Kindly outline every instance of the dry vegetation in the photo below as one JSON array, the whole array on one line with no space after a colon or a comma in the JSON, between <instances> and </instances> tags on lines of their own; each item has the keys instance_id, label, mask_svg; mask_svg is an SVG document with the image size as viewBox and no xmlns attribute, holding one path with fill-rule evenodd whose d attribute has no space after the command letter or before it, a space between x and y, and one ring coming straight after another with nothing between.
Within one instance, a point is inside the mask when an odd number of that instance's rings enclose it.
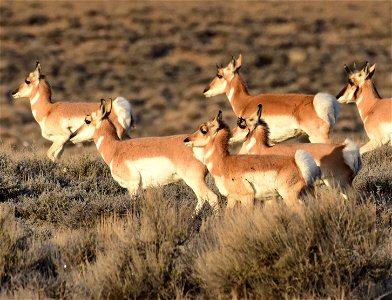
<instances>
[{"instance_id":1,"label":"dry vegetation","mask_svg":"<svg viewBox=\"0 0 392 300\"><path fill-rule=\"evenodd\" d=\"M348 201L342 201L337 190L317 189L315 196L306 196L303 216L291 211L280 203L264 206L258 205L252 210L240 209L212 216L206 207L203 215L194 218L192 214L196 199L191 190L182 184L147 191L137 199L132 199L113 181L106 166L100 159L90 155L84 155L55 164L42 155L15 153L10 149L1 149L0 166L3 171L0 181L0 291L4 297L97 298L217 298L246 297L272 299L291 297L371 298L386 295L392 291L392 245L391 175L392 147L384 147L365 156L363 168L356 178Z\"/></svg>"},{"instance_id":2,"label":"dry vegetation","mask_svg":"<svg viewBox=\"0 0 392 300\"><path fill-rule=\"evenodd\" d=\"M232 54L242 53L244 57L242 72L251 92L296 92L315 93L322 90L336 95L345 83L343 63L368 61L378 63L375 78L381 96L391 96L391 2L301 2L231 3L227 4L207 2L170 3L0 1L0 294L0 298L60 298L64 299L131 298L249 298L270 299L293 298L373 298L386 299L392 296L392 147L383 147L363 156L363 168L355 179L347 201L342 201L337 190L318 188L313 196L307 196L301 216L279 203L268 206L257 205L251 210L241 209L212 216L207 207L197 218L192 215L195 202L194 193L183 183L148 191L133 199L113 180L108 169L93 147L68 147L60 163L53 163L44 156L49 143L42 138L26 101L11 102L6 93L17 86L32 69L36 59L40 60L53 90L53 100L91 101L122 95L132 100L137 118L136 136L160 135L193 131L199 123L213 116L219 108L235 120L225 96L204 100L201 92L214 75L215 63L226 63ZM342 141L348 136L361 143L366 140L355 106L345 105L332 134L334 141Z\"/></svg>"}]
</instances>

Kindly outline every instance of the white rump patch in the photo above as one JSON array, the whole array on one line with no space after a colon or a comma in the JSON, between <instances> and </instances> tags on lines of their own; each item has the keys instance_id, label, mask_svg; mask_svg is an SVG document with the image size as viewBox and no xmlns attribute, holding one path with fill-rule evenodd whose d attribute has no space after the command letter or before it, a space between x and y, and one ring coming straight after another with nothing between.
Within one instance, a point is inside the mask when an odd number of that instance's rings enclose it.
<instances>
[{"instance_id":1,"label":"white rump patch","mask_svg":"<svg viewBox=\"0 0 392 300\"><path fill-rule=\"evenodd\" d=\"M313 101L313 105L317 115L331 126L333 126L336 122L339 112L339 104L336 99L337 98L327 93L317 93L314 97Z\"/></svg>"},{"instance_id":2,"label":"white rump patch","mask_svg":"<svg viewBox=\"0 0 392 300\"><path fill-rule=\"evenodd\" d=\"M126 130L130 129L131 128L132 120L134 120L134 117L132 113L132 107L131 103L125 98L120 96L113 101L113 107L114 111L118 118L118 120L121 126Z\"/></svg>"},{"instance_id":3,"label":"white rump patch","mask_svg":"<svg viewBox=\"0 0 392 300\"><path fill-rule=\"evenodd\" d=\"M355 177L356 173L357 174L360 169L362 165L360 153L359 148L359 146L351 140L347 138L344 142L345 146L343 150L343 157L345 162L350 168L353 172Z\"/></svg>"},{"instance_id":4,"label":"white rump patch","mask_svg":"<svg viewBox=\"0 0 392 300\"><path fill-rule=\"evenodd\" d=\"M297 165L300 170L303 177L305 181L307 186L308 186L312 185L315 179L320 176L320 170L312 156L307 152L303 150L297 150L295 153L295 161Z\"/></svg>"}]
</instances>

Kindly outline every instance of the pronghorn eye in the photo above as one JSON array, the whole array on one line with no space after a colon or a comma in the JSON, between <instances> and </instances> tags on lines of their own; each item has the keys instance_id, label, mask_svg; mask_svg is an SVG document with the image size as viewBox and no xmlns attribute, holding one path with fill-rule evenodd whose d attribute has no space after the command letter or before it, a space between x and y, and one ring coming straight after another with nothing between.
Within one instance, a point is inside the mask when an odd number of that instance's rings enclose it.
<instances>
[{"instance_id":1,"label":"pronghorn eye","mask_svg":"<svg viewBox=\"0 0 392 300\"><path fill-rule=\"evenodd\" d=\"M246 122L243 122L239 124L239 126L241 129L245 129L247 127Z\"/></svg>"},{"instance_id":2,"label":"pronghorn eye","mask_svg":"<svg viewBox=\"0 0 392 300\"><path fill-rule=\"evenodd\" d=\"M208 130L203 127L201 127L200 130L203 135L207 134Z\"/></svg>"},{"instance_id":3,"label":"pronghorn eye","mask_svg":"<svg viewBox=\"0 0 392 300\"><path fill-rule=\"evenodd\" d=\"M217 76L219 79L223 78L223 75L217 74Z\"/></svg>"},{"instance_id":4,"label":"pronghorn eye","mask_svg":"<svg viewBox=\"0 0 392 300\"><path fill-rule=\"evenodd\" d=\"M29 85L31 82L30 81L26 79L25 82L25 83Z\"/></svg>"},{"instance_id":5,"label":"pronghorn eye","mask_svg":"<svg viewBox=\"0 0 392 300\"><path fill-rule=\"evenodd\" d=\"M86 124L90 124L91 122L92 121L86 118L85 121Z\"/></svg>"}]
</instances>

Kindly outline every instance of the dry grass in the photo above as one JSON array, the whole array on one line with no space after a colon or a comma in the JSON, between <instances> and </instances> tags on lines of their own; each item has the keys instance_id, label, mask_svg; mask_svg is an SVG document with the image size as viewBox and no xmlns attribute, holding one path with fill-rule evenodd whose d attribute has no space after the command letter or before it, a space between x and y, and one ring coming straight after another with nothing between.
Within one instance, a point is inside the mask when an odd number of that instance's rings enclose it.
<instances>
[{"instance_id":1,"label":"dry grass","mask_svg":"<svg viewBox=\"0 0 392 300\"><path fill-rule=\"evenodd\" d=\"M191 218L196 197L183 183L145 192L139 198L131 199L112 179L104 162L92 155L85 155L55 164L46 159L44 155L15 152L3 147L0 152L0 164L3 171L0 177L1 204L0 211L0 297L29 298L147 298L261 298L265 299L288 298L374 298L392 292L392 250L391 227L392 217L390 193L391 147L384 147L364 156L364 167L356 178L348 201L342 201L337 190L317 189L315 196L307 196L302 214L290 211L281 203L256 207L252 210L240 209L212 216L207 212L203 217Z\"/></svg>"}]
</instances>

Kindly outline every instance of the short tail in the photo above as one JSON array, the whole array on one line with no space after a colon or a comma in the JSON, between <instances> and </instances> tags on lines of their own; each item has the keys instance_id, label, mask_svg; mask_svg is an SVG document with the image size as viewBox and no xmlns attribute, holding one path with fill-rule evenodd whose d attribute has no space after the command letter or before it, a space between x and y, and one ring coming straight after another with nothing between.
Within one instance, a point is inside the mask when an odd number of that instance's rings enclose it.
<instances>
[{"instance_id":1,"label":"short tail","mask_svg":"<svg viewBox=\"0 0 392 300\"><path fill-rule=\"evenodd\" d=\"M130 101L123 97L119 96L119 97L115 98L113 102L113 108L116 115L119 123L123 128L127 133L131 128L135 127L134 126L134 119L132 107Z\"/></svg>"},{"instance_id":2,"label":"short tail","mask_svg":"<svg viewBox=\"0 0 392 300\"><path fill-rule=\"evenodd\" d=\"M362 167L362 163L360 153L359 146L351 140L347 138L344 143L345 147L343 149L343 157L345 162L350 168L353 172L354 177Z\"/></svg>"},{"instance_id":3,"label":"short tail","mask_svg":"<svg viewBox=\"0 0 392 300\"><path fill-rule=\"evenodd\" d=\"M311 155L307 152L303 150L297 150L295 153L295 161L305 181L307 186L311 186L315 180L316 179L321 176L320 175L320 169Z\"/></svg>"},{"instance_id":4,"label":"short tail","mask_svg":"<svg viewBox=\"0 0 392 300\"><path fill-rule=\"evenodd\" d=\"M314 97L313 101L313 105L317 115L320 118L326 122L332 127L336 122L338 117L339 111L339 104L337 100L334 96L327 93L317 93Z\"/></svg>"}]
</instances>

